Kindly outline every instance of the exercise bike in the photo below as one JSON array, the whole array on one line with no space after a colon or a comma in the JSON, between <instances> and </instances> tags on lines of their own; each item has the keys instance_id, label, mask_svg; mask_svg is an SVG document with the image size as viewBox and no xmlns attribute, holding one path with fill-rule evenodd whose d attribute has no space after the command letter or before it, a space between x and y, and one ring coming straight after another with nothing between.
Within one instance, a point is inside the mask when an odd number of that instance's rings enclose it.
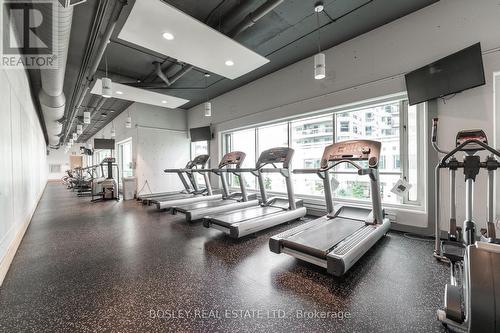
<instances>
[{"instance_id":1,"label":"exercise bike","mask_svg":"<svg viewBox=\"0 0 500 333\"><path fill-rule=\"evenodd\" d=\"M444 307L437 311L437 317L449 330L461 332L500 332L500 241L496 238L494 216L494 175L500 164L497 159L500 155L500 151L489 146L486 134L483 130L462 130L456 134L456 147L450 151L446 151L440 148L437 143L437 132L438 118L434 118L432 128L432 146L438 153L445 154L439 161L435 169L435 206L435 244L434 255L438 260L450 262L450 282L445 286ZM480 236L478 241L476 234L476 224L473 219L473 204L474 186L476 177L482 169L488 171L488 183L487 202L488 210L487 229L480 229ZM449 169L450 184L450 211L449 230L446 240L440 240L440 169ZM456 173L459 169L463 170L466 185L465 200L465 220L462 227L456 225ZM482 162L478 152L486 152L490 154ZM462 160L456 158L457 153L464 153Z\"/></svg>"}]
</instances>

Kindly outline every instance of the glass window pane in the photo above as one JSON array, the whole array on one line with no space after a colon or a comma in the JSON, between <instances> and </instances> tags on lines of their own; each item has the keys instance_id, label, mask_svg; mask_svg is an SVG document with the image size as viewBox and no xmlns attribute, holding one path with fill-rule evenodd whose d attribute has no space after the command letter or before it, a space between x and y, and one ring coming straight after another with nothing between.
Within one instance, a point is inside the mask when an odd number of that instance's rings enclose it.
<instances>
[{"instance_id":1,"label":"glass window pane","mask_svg":"<svg viewBox=\"0 0 500 333\"><path fill-rule=\"evenodd\" d=\"M333 142L333 117L330 115L326 116L304 119L291 122L291 146L295 151L294 157L292 163L294 169L313 168L318 168L325 147ZM323 195L323 185L321 179L315 175L301 175L297 174L292 176L294 177L295 191L298 194L315 195Z\"/></svg>"},{"instance_id":2,"label":"glass window pane","mask_svg":"<svg viewBox=\"0 0 500 333\"><path fill-rule=\"evenodd\" d=\"M259 154L268 149L276 147L288 147L288 124L285 123L278 124L269 126L259 127L257 131L258 137L258 152ZM266 190L274 192L286 192L285 178L278 174L263 174L264 182Z\"/></svg>"},{"instance_id":3,"label":"glass window pane","mask_svg":"<svg viewBox=\"0 0 500 333\"><path fill-rule=\"evenodd\" d=\"M399 135L400 105L398 101L393 103L371 107L359 110L339 113L336 118L336 127L337 129L336 142L355 139L368 139L382 142L382 149L379 167L380 171L397 172L401 172L400 153L400 139ZM337 170L342 170L352 168L346 164L339 167ZM342 130L346 128L350 129L347 132Z\"/></svg>"},{"instance_id":4,"label":"glass window pane","mask_svg":"<svg viewBox=\"0 0 500 333\"><path fill-rule=\"evenodd\" d=\"M197 156L204 154L209 154L208 147L209 144L208 141L199 141L195 142L191 142L191 160L192 160ZM204 178L202 174L196 173L194 173L197 184L202 188L206 187ZM209 165L206 166L209 167Z\"/></svg>"},{"instance_id":5,"label":"glass window pane","mask_svg":"<svg viewBox=\"0 0 500 333\"><path fill-rule=\"evenodd\" d=\"M241 167L248 168L254 168L256 163L255 150L255 129L248 129L233 132L226 135L225 138L226 141L224 145L226 149L225 149L224 153L227 153L231 151L241 151L247 154ZM256 189L256 180L254 176L250 174L244 173L243 176L248 189ZM229 178L229 183L231 187L235 187L239 186L237 179L233 174Z\"/></svg>"},{"instance_id":6,"label":"glass window pane","mask_svg":"<svg viewBox=\"0 0 500 333\"><path fill-rule=\"evenodd\" d=\"M418 201L418 129L417 106L408 106L408 181L412 186L409 191L408 196L409 201Z\"/></svg>"},{"instance_id":7,"label":"glass window pane","mask_svg":"<svg viewBox=\"0 0 500 333\"><path fill-rule=\"evenodd\" d=\"M192 142L191 145L191 159L193 159L197 156L204 154L208 154L208 141L199 141L197 142Z\"/></svg>"},{"instance_id":8,"label":"glass window pane","mask_svg":"<svg viewBox=\"0 0 500 333\"><path fill-rule=\"evenodd\" d=\"M354 173L352 174L332 174L340 184L337 188L334 194L336 198L347 199L352 199L370 201L371 197L370 181L368 176L360 176ZM380 175L380 180L381 198L384 203L400 204L403 203L402 198L391 192L391 190L401 176L396 175Z\"/></svg>"},{"instance_id":9,"label":"glass window pane","mask_svg":"<svg viewBox=\"0 0 500 333\"><path fill-rule=\"evenodd\" d=\"M259 155L262 151L272 148L279 147L288 147L288 128L287 123L283 123L275 125L262 127L258 128L258 151Z\"/></svg>"}]
</instances>

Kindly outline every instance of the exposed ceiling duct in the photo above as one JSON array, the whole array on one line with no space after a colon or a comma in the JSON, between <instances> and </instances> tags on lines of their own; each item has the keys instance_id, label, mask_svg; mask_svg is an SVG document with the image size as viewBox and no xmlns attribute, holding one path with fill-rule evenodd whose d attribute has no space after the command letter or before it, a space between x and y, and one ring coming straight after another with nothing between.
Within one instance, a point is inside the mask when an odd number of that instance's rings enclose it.
<instances>
[{"instance_id":1,"label":"exposed ceiling duct","mask_svg":"<svg viewBox=\"0 0 500 333\"><path fill-rule=\"evenodd\" d=\"M70 36L73 13L73 6L64 7L56 1L52 4L43 4L40 9L42 12L43 17L52 17L54 22L57 22L57 41L53 52L56 55L57 67L53 69L40 69L41 85L41 89L39 93L39 99L47 131L50 147L58 147L60 140L60 135L62 131L62 123L59 122L64 116L66 100L63 90L67 56ZM50 36L52 26L47 29L41 29L37 32L42 36ZM52 5L56 6L53 11Z\"/></svg>"},{"instance_id":2,"label":"exposed ceiling duct","mask_svg":"<svg viewBox=\"0 0 500 333\"><path fill-rule=\"evenodd\" d=\"M113 3L113 7L110 19L108 21L104 32L100 39L95 56L93 57L89 67L82 70L83 74L80 78L81 80L78 86L81 87L75 96L79 96L74 104L69 111L68 123L66 124L64 136L63 140L65 141L68 137L73 127L77 112L90 89L90 85L93 81L99 65L104 55L105 51L123 8L127 4L127 0L115 0ZM97 106L92 115L95 116L106 100L99 101L98 108ZM92 53L89 48L88 53Z\"/></svg>"},{"instance_id":3,"label":"exposed ceiling duct","mask_svg":"<svg viewBox=\"0 0 500 333\"><path fill-rule=\"evenodd\" d=\"M242 32L255 24L259 20L279 5L285 0L268 0L254 11L250 13L238 24L227 33L228 37L234 38Z\"/></svg>"}]
</instances>

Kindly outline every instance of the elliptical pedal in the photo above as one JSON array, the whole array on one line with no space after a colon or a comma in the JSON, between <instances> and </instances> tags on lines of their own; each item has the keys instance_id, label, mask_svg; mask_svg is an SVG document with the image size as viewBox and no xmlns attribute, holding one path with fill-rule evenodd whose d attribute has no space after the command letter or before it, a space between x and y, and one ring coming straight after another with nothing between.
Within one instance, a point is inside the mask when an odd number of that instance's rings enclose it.
<instances>
[{"instance_id":1,"label":"elliptical pedal","mask_svg":"<svg viewBox=\"0 0 500 333\"><path fill-rule=\"evenodd\" d=\"M453 263L458 262L463 260L465 254L465 250L466 248L464 244L459 242L453 241L443 240L441 243L441 254Z\"/></svg>"}]
</instances>

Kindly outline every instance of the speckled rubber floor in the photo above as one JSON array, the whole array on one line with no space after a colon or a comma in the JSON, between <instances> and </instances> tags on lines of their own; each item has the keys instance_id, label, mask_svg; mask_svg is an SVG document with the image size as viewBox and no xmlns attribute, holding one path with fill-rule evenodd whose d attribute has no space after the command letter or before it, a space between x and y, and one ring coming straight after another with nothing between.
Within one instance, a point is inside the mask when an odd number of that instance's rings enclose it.
<instances>
[{"instance_id":1,"label":"speckled rubber floor","mask_svg":"<svg viewBox=\"0 0 500 333\"><path fill-rule=\"evenodd\" d=\"M77 198L58 184L49 184L47 188L0 291L0 332L253 332L442 332L443 328L436 319L436 309L441 305L444 286L448 277L448 267L438 263L432 258L432 243L409 239L398 233L390 233L371 250L342 278L333 278L322 269L287 256L270 253L267 238L291 227L286 225L260 233L255 237L237 241L229 239L216 230L206 229L198 222L187 224L181 215L173 216L139 204L135 201L90 203L88 198Z\"/></svg>"}]
</instances>

